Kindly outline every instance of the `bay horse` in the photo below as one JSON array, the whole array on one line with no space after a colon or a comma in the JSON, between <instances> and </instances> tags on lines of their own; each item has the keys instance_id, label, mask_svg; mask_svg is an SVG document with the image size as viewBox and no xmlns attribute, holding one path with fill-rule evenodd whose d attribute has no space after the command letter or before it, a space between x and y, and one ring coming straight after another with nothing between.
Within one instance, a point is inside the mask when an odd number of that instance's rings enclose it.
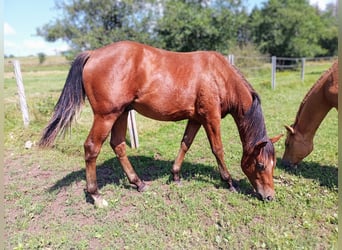
<instances>
[{"instance_id":1,"label":"bay horse","mask_svg":"<svg viewBox=\"0 0 342 250\"><path fill-rule=\"evenodd\" d=\"M243 148L243 154L241 162L242 169L253 186L259 198L263 200L272 200L275 194L273 179L273 171L276 163L273 143L279 140L280 136L269 139L267 135L259 97L255 91L234 66L230 65L224 57L216 52L207 52L203 51L183 53L172 52L129 41L122 41L94 50L84 52L78 55L72 64L60 97L56 105L51 119L44 131L39 143L40 147L47 147L52 145L57 135L71 125L72 120L81 107L87 97L92 108L94 116L92 127L84 144L86 169L86 189L93 199L96 206L106 206L106 202L101 196L98 189L96 175L96 160L103 143L111 132L110 144L116 155L130 183L135 185L139 191L145 191L146 185L137 175L126 154L125 138L128 112L133 109L147 117L162 121L175 121L188 119L178 154L172 167L173 181L180 182L181 165L186 153L189 149L199 128L203 125L210 143L212 152L216 158L222 180L227 182L230 190L235 191L232 179L224 161L224 155L220 127L221 118L230 113L236 122Z\"/></svg>"},{"instance_id":2,"label":"bay horse","mask_svg":"<svg viewBox=\"0 0 342 250\"><path fill-rule=\"evenodd\" d=\"M290 126L284 125L287 130L287 137L285 141L285 150L282 159L282 164L287 167L295 167L307 156L312 152L314 147L313 142L314 136L322 121L330 110L334 108L338 109L338 61L335 61L331 67L321 75L321 76L308 92L301 103L296 116L294 124Z\"/></svg>"}]
</instances>

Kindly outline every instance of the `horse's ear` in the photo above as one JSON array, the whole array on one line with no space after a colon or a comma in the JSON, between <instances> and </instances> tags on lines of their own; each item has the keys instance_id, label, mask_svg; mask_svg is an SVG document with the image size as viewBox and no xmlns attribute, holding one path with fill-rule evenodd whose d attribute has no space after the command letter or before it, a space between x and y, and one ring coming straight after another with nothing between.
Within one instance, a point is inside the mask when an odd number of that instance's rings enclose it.
<instances>
[{"instance_id":1,"label":"horse's ear","mask_svg":"<svg viewBox=\"0 0 342 250\"><path fill-rule=\"evenodd\" d=\"M280 134L277 136L273 136L275 137L270 138L270 140L273 144L277 142L283 135L284 134Z\"/></svg>"},{"instance_id":2,"label":"horse's ear","mask_svg":"<svg viewBox=\"0 0 342 250\"><path fill-rule=\"evenodd\" d=\"M293 135L294 133L295 135L295 131L293 127L292 126L284 125L284 126L289 133Z\"/></svg>"},{"instance_id":3,"label":"horse's ear","mask_svg":"<svg viewBox=\"0 0 342 250\"><path fill-rule=\"evenodd\" d=\"M262 148L266 146L267 142L268 141L259 141L259 143L258 141L254 147L253 152L253 153L255 156L259 155Z\"/></svg>"}]
</instances>

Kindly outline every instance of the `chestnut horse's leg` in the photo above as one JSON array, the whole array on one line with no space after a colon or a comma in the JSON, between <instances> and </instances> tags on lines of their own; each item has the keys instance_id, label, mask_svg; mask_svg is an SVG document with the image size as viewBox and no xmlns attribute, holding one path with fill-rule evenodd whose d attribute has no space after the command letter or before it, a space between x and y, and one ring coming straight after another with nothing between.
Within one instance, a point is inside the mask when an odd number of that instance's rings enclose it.
<instances>
[{"instance_id":1,"label":"chestnut horse's leg","mask_svg":"<svg viewBox=\"0 0 342 250\"><path fill-rule=\"evenodd\" d=\"M179 151L174 163L171 171L173 175L173 180L177 182L180 182L180 175L181 165L184 159L186 153L189 149L201 125L200 123L190 120L189 119L183 136L183 137Z\"/></svg>"},{"instance_id":2,"label":"chestnut horse's leg","mask_svg":"<svg viewBox=\"0 0 342 250\"><path fill-rule=\"evenodd\" d=\"M129 160L126 154L126 147L125 138L127 127L127 122L128 112L124 112L117 120L112 127L110 144L120 162L122 167L128 178L130 183L136 185L138 190L139 191L143 191L146 187L144 182L139 178Z\"/></svg>"},{"instance_id":3,"label":"chestnut horse's leg","mask_svg":"<svg viewBox=\"0 0 342 250\"><path fill-rule=\"evenodd\" d=\"M107 137L113 124L115 120L116 116L112 114L107 116L98 115L94 114L94 119L92 127L86 140L84 144L85 155L86 169L86 173L87 191L91 196L94 200L96 206L103 207L108 205L106 201L103 199L101 197L98 190L96 172L96 160L101 148L103 143Z\"/></svg>"},{"instance_id":4,"label":"chestnut horse's leg","mask_svg":"<svg viewBox=\"0 0 342 250\"><path fill-rule=\"evenodd\" d=\"M206 123L203 124L209 140L213 154L215 155L218 165L221 177L223 181L227 181L229 188L231 191L235 191L235 190L231 176L224 161L224 153L223 146L221 138L221 134L220 127L221 117L216 117L218 118L208 118Z\"/></svg>"}]
</instances>

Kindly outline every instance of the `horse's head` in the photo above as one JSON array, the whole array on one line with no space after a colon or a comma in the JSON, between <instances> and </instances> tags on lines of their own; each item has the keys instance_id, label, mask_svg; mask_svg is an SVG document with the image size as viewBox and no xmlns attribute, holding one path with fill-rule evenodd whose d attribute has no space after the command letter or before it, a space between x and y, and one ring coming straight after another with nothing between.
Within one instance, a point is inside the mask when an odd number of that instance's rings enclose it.
<instances>
[{"instance_id":1,"label":"horse's head","mask_svg":"<svg viewBox=\"0 0 342 250\"><path fill-rule=\"evenodd\" d=\"M273 143L277 142L281 137L283 135L279 135L279 136L258 142L249 150L244 150L241 162L242 170L246 175L253 186L258 197L259 198L266 201L272 201L275 195L273 179L273 173L276 163L275 151L274 148Z\"/></svg>"},{"instance_id":2,"label":"horse's head","mask_svg":"<svg viewBox=\"0 0 342 250\"><path fill-rule=\"evenodd\" d=\"M282 164L287 167L295 167L308 155L312 152L313 148L313 142L311 141L305 140L304 135L294 129L292 126L288 126L286 125L285 127L288 131L286 140L285 141L285 150L282 159Z\"/></svg>"}]
</instances>

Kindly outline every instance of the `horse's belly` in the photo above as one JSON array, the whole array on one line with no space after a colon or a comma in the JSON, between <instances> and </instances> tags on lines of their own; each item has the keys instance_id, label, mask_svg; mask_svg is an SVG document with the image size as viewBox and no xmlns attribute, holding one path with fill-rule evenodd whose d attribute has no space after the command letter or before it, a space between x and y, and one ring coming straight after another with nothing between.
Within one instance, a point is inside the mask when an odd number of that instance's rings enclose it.
<instances>
[{"instance_id":1,"label":"horse's belly","mask_svg":"<svg viewBox=\"0 0 342 250\"><path fill-rule=\"evenodd\" d=\"M173 107L167 106L169 107L165 107L165 105L155 106L151 106L142 104L134 103L136 104L132 105L134 110L135 110L142 115L155 120L166 121L177 121L191 118L193 115L193 109L189 109Z\"/></svg>"}]
</instances>

